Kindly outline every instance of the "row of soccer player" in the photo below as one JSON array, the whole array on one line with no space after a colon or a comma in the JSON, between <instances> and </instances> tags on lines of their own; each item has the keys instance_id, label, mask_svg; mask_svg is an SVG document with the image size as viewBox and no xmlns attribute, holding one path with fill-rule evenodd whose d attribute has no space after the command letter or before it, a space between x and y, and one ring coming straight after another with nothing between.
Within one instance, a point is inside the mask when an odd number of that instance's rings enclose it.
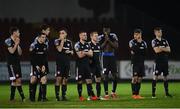
<instances>
[{"instance_id":1,"label":"row of soccer player","mask_svg":"<svg viewBox=\"0 0 180 109\"><path fill-rule=\"evenodd\" d=\"M112 76L112 88L111 97L116 99L117 95L116 92L117 82L118 76L117 78L118 71L117 73L115 54L114 55L115 50L118 50L118 39L116 34L110 32L110 27L103 27L103 35L98 35L97 31L90 32L91 41L87 43L87 33L84 31L79 32L79 41L73 46L71 41L67 39L67 28L59 28L59 36L54 42L56 49L56 69L55 76L56 80L55 85L55 90L56 100L59 101L60 99L60 85L62 94L61 100L67 100L66 96L68 76L69 76L70 64L70 56L76 53L77 57L76 63L77 65L76 77L77 83L77 88L79 96L80 101L84 101L85 99L82 95L82 84L84 80L87 86L88 100L100 100L109 99L108 86L108 82L109 74L113 75ZM47 37L50 32L50 27L46 25L41 25L41 32L31 45L29 50L31 55L31 68L29 90L29 97L31 101L35 101L36 90L38 82L40 85L39 92L38 101L47 101L46 94L47 88L47 75L49 71L48 66L48 61L47 57L48 51L48 45L49 41ZM10 100L14 100L16 86L22 98L22 102L25 99L21 85L21 79L20 56L22 52L20 45L20 33L18 28L14 27L10 29L11 36L4 41L7 47L7 56L8 70L11 82L11 89ZM144 75L144 66L145 52L147 47L146 43L142 39L142 33L140 29L136 29L134 32L134 38L129 42L129 46L131 51L132 59L133 74L132 81L132 90L134 99L139 99L143 98L139 94L141 80ZM162 34L162 31L159 27L154 30L156 37L152 42L152 46L155 52L156 56L156 61L155 75L153 79L152 86L152 96L155 97L155 93L157 77L163 72L164 76L164 83L166 94L166 96L171 96L168 92L168 84L167 80L168 70L168 60L167 56L170 51L169 43L164 39L161 38ZM96 86L97 96L95 96L92 85L92 77L94 77L96 82ZM101 95L101 79L103 80L105 96L103 98ZM101 60L103 61L101 66Z\"/></svg>"}]
</instances>

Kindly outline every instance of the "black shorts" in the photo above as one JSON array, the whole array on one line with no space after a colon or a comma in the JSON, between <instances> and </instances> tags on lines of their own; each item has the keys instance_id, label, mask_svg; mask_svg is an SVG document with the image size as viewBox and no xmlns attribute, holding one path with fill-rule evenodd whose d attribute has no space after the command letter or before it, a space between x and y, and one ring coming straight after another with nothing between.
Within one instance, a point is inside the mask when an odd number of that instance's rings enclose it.
<instances>
[{"instance_id":1,"label":"black shorts","mask_svg":"<svg viewBox=\"0 0 180 109\"><path fill-rule=\"evenodd\" d=\"M100 65L92 65L90 66L91 70L91 71L94 77L95 76L97 78L101 77L101 75L102 69Z\"/></svg>"},{"instance_id":2,"label":"black shorts","mask_svg":"<svg viewBox=\"0 0 180 109\"><path fill-rule=\"evenodd\" d=\"M167 76L169 74L168 67L168 62L163 62L165 63L156 63L155 66L153 74L157 76L163 74L163 76Z\"/></svg>"},{"instance_id":3,"label":"black shorts","mask_svg":"<svg viewBox=\"0 0 180 109\"><path fill-rule=\"evenodd\" d=\"M92 79L91 71L90 68L89 64L79 64L81 65L77 65L76 72L76 80L79 81L86 79Z\"/></svg>"},{"instance_id":4,"label":"black shorts","mask_svg":"<svg viewBox=\"0 0 180 109\"><path fill-rule=\"evenodd\" d=\"M20 63L18 64L9 64L7 65L9 74L10 81L11 79L12 81L22 77L21 68Z\"/></svg>"},{"instance_id":5,"label":"black shorts","mask_svg":"<svg viewBox=\"0 0 180 109\"><path fill-rule=\"evenodd\" d=\"M141 77L145 76L145 68L144 63L134 63L136 64L132 64L132 70L133 76L132 74L133 78L135 76Z\"/></svg>"},{"instance_id":6,"label":"black shorts","mask_svg":"<svg viewBox=\"0 0 180 109\"><path fill-rule=\"evenodd\" d=\"M35 76L39 79L42 78L42 77L47 75L48 74L46 65L45 68L46 66L46 70L47 71L43 72L38 71L36 67L35 66L31 66L31 71L30 76Z\"/></svg>"},{"instance_id":7,"label":"black shorts","mask_svg":"<svg viewBox=\"0 0 180 109\"><path fill-rule=\"evenodd\" d=\"M103 73L107 75L109 75L109 73L113 74L117 74L117 69L116 60L115 56L103 56Z\"/></svg>"},{"instance_id":8,"label":"black shorts","mask_svg":"<svg viewBox=\"0 0 180 109\"><path fill-rule=\"evenodd\" d=\"M69 76L70 67L70 63L60 63L58 64L57 62L56 66L56 70L55 77L63 77L68 78Z\"/></svg>"}]
</instances>

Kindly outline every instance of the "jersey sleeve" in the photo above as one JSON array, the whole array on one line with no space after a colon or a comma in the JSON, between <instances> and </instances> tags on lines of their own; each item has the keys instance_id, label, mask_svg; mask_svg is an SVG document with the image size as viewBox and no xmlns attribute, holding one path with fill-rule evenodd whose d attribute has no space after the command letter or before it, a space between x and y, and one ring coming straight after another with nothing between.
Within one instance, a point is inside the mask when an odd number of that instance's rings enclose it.
<instances>
[{"instance_id":1,"label":"jersey sleeve","mask_svg":"<svg viewBox=\"0 0 180 109\"><path fill-rule=\"evenodd\" d=\"M5 44L7 48L12 47L12 43L10 39L6 39L5 42Z\"/></svg>"},{"instance_id":2,"label":"jersey sleeve","mask_svg":"<svg viewBox=\"0 0 180 109\"><path fill-rule=\"evenodd\" d=\"M54 45L57 46L59 45L59 41L57 40L58 39L54 40Z\"/></svg>"},{"instance_id":3,"label":"jersey sleeve","mask_svg":"<svg viewBox=\"0 0 180 109\"><path fill-rule=\"evenodd\" d=\"M152 48L157 47L157 44L155 40L151 40L153 41L151 42Z\"/></svg>"},{"instance_id":4,"label":"jersey sleeve","mask_svg":"<svg viewBox=\"0 0 180 109\"><path fill-rule=\"evenodd\" d=\"M80 47L79 43L76 43L74 47L75 51L75 52L79 52L80 51Z\"/></svg>"}]
</instances>

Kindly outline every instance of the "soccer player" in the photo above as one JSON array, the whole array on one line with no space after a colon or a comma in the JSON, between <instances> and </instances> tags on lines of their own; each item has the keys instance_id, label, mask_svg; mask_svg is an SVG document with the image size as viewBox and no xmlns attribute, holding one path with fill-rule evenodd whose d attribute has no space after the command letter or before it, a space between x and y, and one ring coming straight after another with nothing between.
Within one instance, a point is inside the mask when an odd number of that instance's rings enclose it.
<instances>
[{"instance_id":1,"label":"soccer player","mask_svg":"<svg viewBox=\"0 0 180 109\"><path fill-rule=\"evenodd\" d=\"M21 97L22 101L25 101L25 97L22 89L22 84L21 80L22 76L20 62L20 57L22 54L22 50L20 46L20 33L18 28L16 27L11 27L10 30L10 34L11 36L5 40L5 44L7 49L7 65L10 78L11 84L11 90L10 97L10 101L13 101L15 96L15 92L16 88L17 88Z\"/></svg>"},{"instance_id":2,"label":"soccer player","mask_svg":"<svg viewBox=\"0 0 180 109\"><path fill-rule=\"evenodd\" d=\"M31 66L32 64L31 70L30 77L31 75L30 82L30 99L31 101L35 101L35 99L37 83L40 82L40 86L41 92L40 92L42 96L42 101L47 101L46 96L46 90L47 76L46 76L48 72L47 71L47 65L46 67L47 59L46 61L47 57L48 47L45 43L46 38L46 34L42 33L38 36L37 42L33 42L30 46L30 49L29 50L31 54Z\"/></svg>"},{"instance_id":3,"label":"soccer player","mask_svg":"<svg viewBox=\"0 0 180 109\"><path fill-rule=\"evenodd\" d=\"M60 101L59 94L60 86L61 84L62 97L62 101L67 100L66 98L67 82L69 74L70 68L70 56L74 55L73 54L73 50L72 43L71 41L67 39L67 29L65 28L60 28L59 33L59 37L57 40L56 38L54 42L56 49L56 69L55 78L56 76L55 88L56 100L59 101Z\"/></svg>"},{"instance_id":4,"label":"soccer player","mask_svg":"<svg viewBox=\"0 0 180 109\"><path fill-rule=\"evenodd\" d=\"M132 98L135 99L140 99L145 98L139 95L139 94L141 86L141 82L144 75L145 77L145 70L144 63L147 47L146 41L142 40L142 30L140 29L135 29L134 32L134 37L133 39L129 41L129 44L131 55L132 73L133 71L132 78L131 86L132 88L132 95L133 93Z\"/></svg>"},{"instance_id":5,"label":"soccer player","mask_svg":"<svg viewBox=\"0 0 180 109\"><path fill-rule=\"evenodd\" d=\"M42 24L40 27L40 31L38 32L43 33L46 35L45 41L45 43L49 48L49 41L48 37L50 33L50 26L46 24ZM41 85L39 88L39 92L38 101L41 101L42 97L41 93L42 94L41 92L41 87L40 89ZM46 59L47 61L46 60L47 64L46 62L47 73L49 73L48 60L49 59ZM37 36L34 41L35 42L37 42L38 38ZM47 84L45 84L46 86L47 88ZM47 89L46 88L46 90L47 90ZM46 94L46 91L45 92Z\"/></svg>"},{"instance_id":6,"label":"soccer player","mask_svg":"<svg viewBox=\"0 0 180 109\"><path fill-rule=\"evenodd\" d=\"M154 28L154 33L156 37L156 38L152 40L152 47L155 53L155 68L153 73L154 75L152 83L152 98L156 98L156 94L155 93L156 89L156 85L158 78L162 73L163 75L164 85L166 97L171 97L173 96L169 94L168 87L168 81L167 77L169 73L168 70L168 55L171 51L168 41L166 39L162 38L162 29L158 27Z\"/></svg>"},{"instance_id":7,"label":"soccer player","mask_svg":"<svg viewBox=\"0 0 180 109\"><path fill-rule=\"evenodd\" d=\"M100 96L101 94L101 76L102 70L101 66L100 61L101 48L99 43L98 40L98 32L94 31L90 33L91 42L90 40L89 44L93 52L93 56L90 60L90 65L91 71L93 75L95 78L96 84L96 88L98 100L105 100Z\"/></svg>"},{"instance_id":8,"label":"soccer player","mask_svg":"<svg viewBox=\"0 0 180 109\"><path fill-rule=\"evenodd\" d=\"M82 95L82 83L84 79L86 82L88 93L91 97L91 100L97 100L97 98L94 93L93 90L92 86L92 82L91 75L89 58L93 56L93 53L91 49L89 44L85 41L87 41L87 33L83 31L79 33L79 36L80 40L75 44L75 48L74 46L77 56L77 72L76 72L77 74L76 79L78 83L77 82L77 87L80 101L84 101L85 99Z\"/></svg>"},{"instance_id":9,"label":"soccer player","mask_svg":"<svg viewBox=\"0 0 180 109\"><path fill-rule=\"evenodd\" d=\"M102 55L103 59L103 72L104 88L105 94L104 98L109 99L108 88L108 84L109 74L113 75L112 76L112 81L113 79L112 84L113 82L112 86L112 90L111 95L112 98L116 98L117 96L116 92L117 82L118 75L116 63L115 53L114 53L115 51L118 47L118 39L115 33L111 33L111 29L108 27L104 27L103 30L103 34L99 36L99 40L101 45L101 47L103 51Z\"/></svg>"}]
</instances>

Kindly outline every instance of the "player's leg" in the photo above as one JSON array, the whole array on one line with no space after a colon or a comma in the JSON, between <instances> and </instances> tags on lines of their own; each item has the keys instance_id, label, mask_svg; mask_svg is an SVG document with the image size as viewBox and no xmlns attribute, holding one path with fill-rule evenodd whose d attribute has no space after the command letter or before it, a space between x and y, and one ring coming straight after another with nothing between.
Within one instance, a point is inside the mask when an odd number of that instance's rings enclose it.
<instances>
[{"instance_id":1,"label":"player's leg","mask_svg":"<svg viewBox=\"0 0 180 109\"><path fill-rule=\"evenodd\" d=\"M109 65L108 57L107 56L103 56L103 75L102 75L104 87L105 96L103 96L107 99L109 99L108 88L108 84L109 76L108 78L109 74L108 63Z\"/></svg>"},{"instance_id":2,"label":"player's leg","mask_svg":"<svg viewBox=\"0 0 180 109\"><path fill-rule=\"evenodd\" d=\"M65 101L67 100L66 96L67 86L67 81L68 81L67 77L63 77L61 89L62 93L62 100Z\"/></svg>"},{"instance_id":3,"label":"player's leg","mask_svg":"<svg viewBox=\"0 0 180 109\"><path fill-rule=\"evenodd\" d=\"M100 100L101 92L101 76L96 76L95 80L96 82L96 86L97 96Z\"/></svg>"},{"instance_id":4,"label":"player's leg","mask_svg":"<svg viewBox=\"0 0 180 109\"><path fill-rule=\"evenodd\" d=\"M46 95L47 87L47 78L46 74L47 76L47 71L46 66L43 65L41 68L41 77L40 81L41 85L42 99L42 101L47 101Z\"/></svg>"},{"instance_id":5,"label":"player's leg","mask_svg":"<svg viewBox=\"0 0 180 109\"><path fill-rule=\"evenodd\" d=\"M109 57L109 68L107 68L111 71L112 77L112 89L111 96L112 98L116 98L117 96L116 91L117 85L118 75L116 62L116 58L113 56L111 57Z\"/></svg>"},{"instance_id":6,"label":"player's leg","mask_svg":"<svg viewBox=\"0 0 180 109\"><path fill-rule=\"evenodd\" d=\"M90 95L92 101L93 100L97 100L97 98L94 93L92 85L92 79L89 78L91 77L86 77L85 81L86 79L87 90Z\"/></svg>"},{"instance_id":7,"label":"player's leg","mask_svg":"<svg viewBox=\"0 0 180 109\"><path fill-rule=\"evenodd\" d=\"M161 73L161 71L160 67L161 69L160 64L156 64L154 70L153 74L152 87L152 98L156 98L156 92L155 94L156 90L156 86L158 78L158 77Z\"/></svg>"},{"instance_id":8,"label":"player's leg","mask_svg":"<svg viewBox=\"0 0 180 109\"><path fill-rule=\"evenodd\" d=\"M7 68L8 66L8 71L11 83L11 90L10 97L10 101L13 101L15 96L16 86L16 80L15 82L16 79L14 71L13 65L8 65Z\"/></svg>"},{"instance_id":9,"label":"player's leg","mask_svg":"<svg viewBox=\"0 0 180 109\"><path fill-rule=\"evenodd\" d=\"M16 86L19 93L21 97L22 101L25 101L25 98L22 87L22 82L21 77L22 77L20 64L19 64L15 66L14 65L14 70L16 73Z\"/></svg>"},{"instance_id":10,"label":"player's leg","mask_svg":"<svg viewBox=\"0 0 180 109\"><path fill-rule=\"evenodd\" d=\"M86 99L82 96L82 92L83 88L82 90L83 77L84 75L82 73L82 68L81 67L77 67L76 70L76 75L77 85L77 89L80 101L84 101Z\"/></svg>"},{"instance_id":11,"label":"player's leg","mask_svg":"<svg viewBox=\"0 0 180 109\"><path fill-rule=\"evenodd\" d=\"M61 67L58 63L56 66L55 80L56 78L55 83L55 90L56 100L59 101L60 101L60 96L59 98L60 93L59 95L60 91L60 86L62 83L62 74Z\"/></svg>"},{"instance_id":12,"label":"player's leg","mask_svg":"<svg viewBox=\"0 0 180 109\"><path fill-rule=\"evenodd\" d=\"M41 84L41 88L42 96L42 101L47 101L46 96L46 88L47 90L46 86L47 80L47 76L42 76L40 80Z\"/></svg>"},{"instance_id":13,"label":"player's leg","mask_svg":"<svg viewBox=\"0 0 180 109\"><path fill-rule=\"evenodd\" d=\"M133 75L131 83L132 93L132 98L135 99L137 98L138 90L137 84L138 78L138 76L137 75ZM134 72L133 74L135 74Z\"/></svg>"},{"instance_id":14,"label":"player's leg","mask_svg":"<svg viewBox=\"0 0 180 109\"><path fill-rule=\"evenodd\" d=\"M141 96L140 96L139 92L140 93L142 78L143 80L143 76L145 76L145 72L144 63L140 63L138 66L139 70L137 84L137 94L139 99L145 98Z\"/></svg>"},{"instance_id":15,"label":"player's leg","mask_svg":"<svg viewBox=\"0 0 180 109\"><path fill-rule=\"evenodd\" d=\"M35 98L37 85L38 80L37 82L37 77L33 75L30 77L29 91L29 95L30 93L29 97L30 101L33 101L31 102L35 101Z\"/></svg>"},{"instance_id":16,"label":"player's leg","mask_svg":"<svg viewBox=\"0 0 180 109\"><path fill-rule=\"evenodd\" d=\"M56 100L59 101L60 101L59 93L60 91L60 86L62 81L62 77L61 77L57 75L56 75L55 79L56 77L55 84L55 90Z\"/></svg>"},{"instance_id":17,"label":"player's leg","mask_svg":"<svg viewBox=\"0 0 180 109\"><path fill-rule=\"evenodd\" d=\"M165 63L163 66L163 76L164 86L166 97L172 97L171 93L170 95L169 92L168 84L168 80L167 76L169 75L168 68L168 63Z\"/></svg>"},{"instance_id":18,"label":"player's leg","mask_svg":"<svg viewBox=\"0 0 180 109\"><path fill-rule=\"evenodd\" d=\"M17 89L21 97L22 101L26 100L25 99L25 98L22 87L22 83L21 78L18 78L17 77L16 82Z\"/></svg>"}]
</instances>

